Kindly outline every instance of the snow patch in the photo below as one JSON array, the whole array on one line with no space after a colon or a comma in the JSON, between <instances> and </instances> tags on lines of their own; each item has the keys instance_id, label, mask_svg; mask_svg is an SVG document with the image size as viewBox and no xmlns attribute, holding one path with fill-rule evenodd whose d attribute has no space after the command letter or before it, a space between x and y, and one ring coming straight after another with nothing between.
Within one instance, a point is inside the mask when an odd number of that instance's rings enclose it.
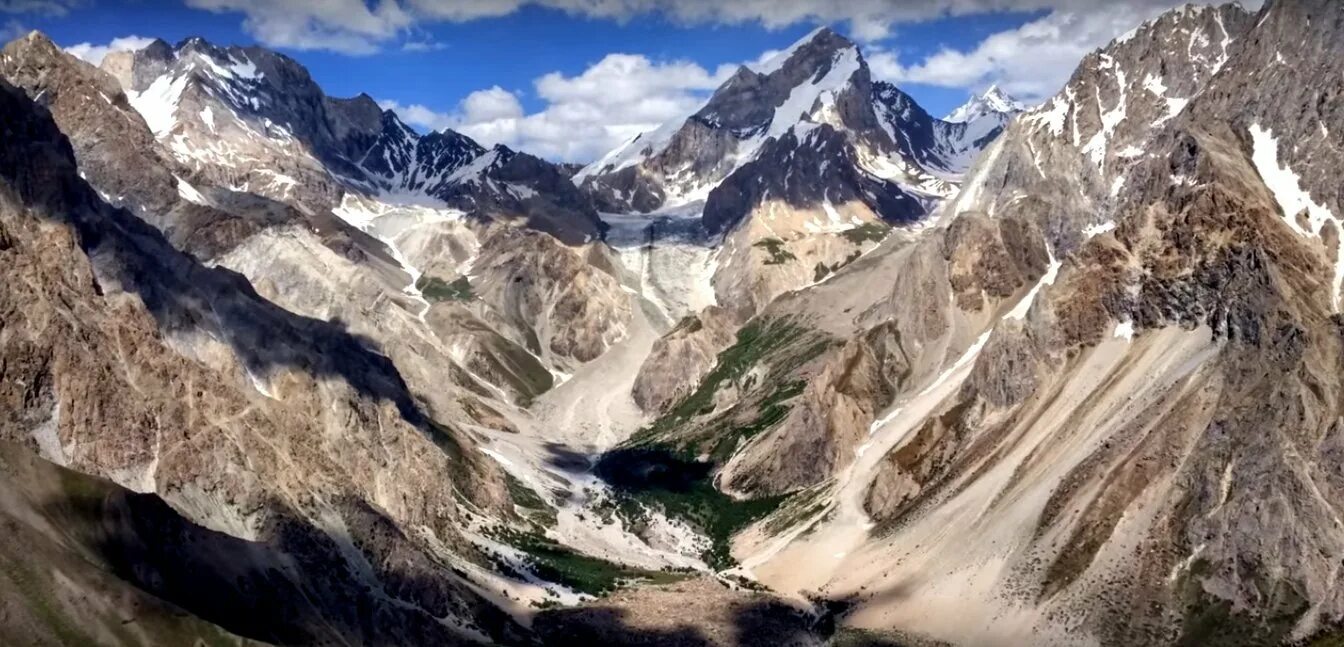
<instances>
[{"instance_id":1,"label":"snow patch","mask_svg":"<svg viewBox=\"0 0 1344 647\"><path fill-rule=\"evenodd\" d=\"M1091 238L1095 236L1109 232L1116 228L1116 224L1112 219L1101 223L1091 225L1085 228L1082 233L1087 238Z\"/></svg>"},{"instance_id":2,"label":"snow patch","mask_svg":"<svg viewBox=\"0 0 1344 647\"><path fill-rule=\"evenodd\" d=\"M186 86L188 77L185 75L174 79L164 76L158 78L142 92L131 91L127 95L130 104L142 117L156 137L161 137L167 134L175 123L175 116L182 93Z\"/></svg>"},{"instance_id":3,"label":"snow patch","mask_svg":"<svg viewBox=\"0 0 1344 647\"><path fill-rule=\"evenodd\" d=\"M1122 338L1128 341L1132 341L1134 334L1134 323L1130 320L1125 320L1117 323L1113 331L1113 338Z\"/></svg>"},{"instance_id":4,"label":"snow patch","mask_svg":"<svg viewBox=\"0 0 1344 647\"><path fill-rule=\"evenodd\" d=\"M206 206L210 206L208 199L204 196L193 186L178 176L177 181L177 190L179 197L189 202L199 205Z\"/></svg>"},{"instance_id":5,"label":"snow patch","mask_svg":"<svg viewBox=\"0 0 1344 647\"><path fill-rule=\"evenodd\" d=\"M1253 123L1249 128L1253 144L1252 161L1263 180L1272 193L1282 213L1283 222L1301 236L1321 236L1326 222L1333 223L1338 234L1344 234L1340 221L1329 209L1312 199L1310 193L1302 188L1300 177L1287 166L1280 164L1278 155L1279 149L1278 142L1271 131ZM1340 291L1344 283L1344 242L1338 246L1334 267L1331 298L1333 311L1340 312ZM1297 216L1304 212L1308 215L1305 228L1298 220Z\"/></svg>"},{"instance_id":6,"label":"snow patch","mask_svg":"<svg viewBox=\"0 0 1344 647\"><path fill-rule=\"evenodd\" d=\"M1025 297L1016 304L1014 308L1004 315L1003 319L1023 320L1028 312L1038 293L1044 286L1053 284L1063 263L1054 258L1052 250L1047 249L1049 256L1049 265L1046 271Z\"/></svg>"}]
</instances>

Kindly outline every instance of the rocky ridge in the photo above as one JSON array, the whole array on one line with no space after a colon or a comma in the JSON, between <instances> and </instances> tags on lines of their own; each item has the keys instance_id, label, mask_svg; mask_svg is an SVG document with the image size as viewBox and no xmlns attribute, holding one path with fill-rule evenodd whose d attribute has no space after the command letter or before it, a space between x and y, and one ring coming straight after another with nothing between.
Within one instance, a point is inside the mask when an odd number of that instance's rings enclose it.
<instances>
[{"instance_id":1,"label":"rocky ridge","mask_svg":"<svg viewBox=\"0 0 1344 647\"><path fill-rule=\"evenodd\" d=\"M944 643L1269 644L1332 638L1344 619L1332 574L1342 546L1334 500L1339 383L1340 201L1329 173L1339 165L1337 92L1339 7L1323 0L1282 0L1252 15L1232 6L1170 11L1086 58L1060 95L1013 120L984 115L988 129L928 117L897 89L848 73L850 45L820 31L763 68L741 72L705 106L714 109L664 132L677 145L643 155L622 199L661 201L650 215L612 214L608 244L565 245L554 236L433 207L385 202L396 191L438 186L439 170L378 174L347 184L330 210L354 237L367 233L369 254L318 290L283 281L252 244L283 245L282 227L263 222L222 246L219 263L255 278L259 291L321 322L341 284L367 281L362 264L387 256L396 308L353 325L375 331L394 319L433 329L432 345L387 343L390 368L334 369L353 388L387 397L378 431L446 427L456 442L437 449L479 489L444 522L464 530L355 543L375 555L428 555L423 582L452 582L454 617L477 614L470 582L509 583L470 556L507 548L480 533L482 519L543 519L547 538L608 556L585 516L608 516L647 543L700 558L725 582L756 580L789 596L819 595L845 609L846 632L888 631ZM647 610L695 591L702 582L620 595L573 613L542 614L535 635L696 641L696 633ZM179 353L227 374L283 421L330 403L293 394L344 392L297 370L263 370L175 335L161 373L182 375ZM145 476L112 448L50 440L40 371L18 377L10 439L140 490ZM425 473L408 458L349 478L316 468L322 489L298 482L277 496L316 544L335 540L341 559L351 559L320 503L340 492L385 507L397 494L357 487L386 473ZM948 185L922 226L887 226L903 198L874 179L864 145L890 124L888 156ZM775 101L799 79L824 88L799 122L760 140L749 161L732 157L740 144L774 129ZM701 204L659 189L655 159L672 149L701 178L717 178ZM30 207L0 236L24 273L44 262L80 268L80 254L36 254ZM96 245L85 250L98 280L55 301L87 304L73 320L115 326L93 316L115 263ZM472 376L451 381L472 412L451 410L415 354L450 358ZM96 148L80 142L80 103L51 99L57 125L73 130L73 159L96 169ZM151 487L189 518L218 523L217 507L181 495L166 476ZM95 204L76 231L103 233L102 218L133 229L137 220ZM587 474L587 459L566 448L608 443L644 426ZM988 147L973 165L946 169L947 142ZM779 625L802 644L816 642L821 614ZM408 136L382 144L381 160L413 159L422 145ZM14 304L59 290L40 268ZM419 512L394 505L383 513L394 530L416 526ZM744 622L730 595L704 623ZM706 541L688 552L671 517L700 530ZM580 170L574 182L601 203L604 187ZM152 186L188 167L168 153ZM226 303L232 291L201 280L207 302ZM39 335L54 351L71 333L45 327ZM522 631L504 621L485 632L513 640ZM155 258L177 258L166 243L140 244ZM19 68L13 73L40 102L41 86ZM427 610L421 588L391 587ZM758 194L733 178L740 173L772 188ZM211 181L188 175L200 194L216 196ZM603 415L602 442L581 437ZM652 568L654 553L616 552ZM62 87L101 88L96 74ZM215 206L223 223L249 211ZM337 508L347 527L359 518L354 506ZM373 433L362 422L327 435ZM405 581L382 569L373 586ZM468 570L462 581L446 575L442 563ZM83 396L57 407L63 422ZM90 362L109 344L92 337ZM425 445L414 460L441 460ZM183 210L155 226L171 231ZM310 254L333 246L304 239ZM131 400L135 411L167 405ZM184 464L179 482L200 481ZM330 109L361 122L352 107Z\"/></svg>"}]
</instances>

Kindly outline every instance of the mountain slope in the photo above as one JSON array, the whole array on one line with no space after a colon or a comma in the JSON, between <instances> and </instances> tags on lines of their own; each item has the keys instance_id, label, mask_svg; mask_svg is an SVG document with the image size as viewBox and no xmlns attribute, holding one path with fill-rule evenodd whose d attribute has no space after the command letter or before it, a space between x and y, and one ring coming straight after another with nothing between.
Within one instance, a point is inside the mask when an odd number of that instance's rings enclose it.
<instances>
[{"instance_id":1,"label":"mountain slope","mask_svg":"<svg viewBox=\"0 0 1344 647\"><path fill-rule=\"evenodd\" d=\"M288 106L294 148L261 146L300 172L328 172L332 194L303 196L268 182L220 186L224 166L190 165L97 71L20 42L0 62L24 92L1 87L0 262L0 360L3 437L51 461L147 494L79 480L105 502L90 513L134 557L147 545L196 538L150 562L162 577L79 569L80 586L133 584L241 637L358 643L586 641L722 643L902 640L958 644L1330 644L1344 627L1341 449L1344 271L1340 190L1344 7L1327 0L1277 0L1254 16L1234 6L1169 11L1085 58L1060 94L1018 117L995 92L948 119L933 119L897 87L870 80L857 47L823 29L758 69L743 69L698 111L573 176L559 168L506 172L518 159L447 132L421 136L359 99ZM70 475L15 452L25 463L0 510L38 531L53 518L81 533L40 545L58 557L106 543L104 533L32 505ZM562 239L492 211L575 200L603 203L606 240ZM190 42L167 50L215 101L226 75L206 70L255 58ZM226 600L261 606L243 619L223 612L176 579L184 564L207 575ZM178 102L172 136L193 132L196 107ZM174 247L192 249L255 280L203 266ZM137 85L185 77L148 66ZM260 132L250 98L229 107ZM768 587L797 601L788 605L738 588ZM78 174L109 196L139 213L108 207ZM577 604L589 593L605 598L535 614L529 605ZM162 524L127 525L125 509ZM144 173L114 173L123 160L142 164ZM332 236L305 231L330 217Z\"/></svg>"},{"instance_id":2,"label":"mountain slope","mask_svg":"<svg viewBox=\"0 0 1344 647\"><path fill-rule=\"evenodd\" d=\"M0 150L0 253L6 257L4 302L3 437L57 464L111 480L132 491L159 493L192 522L228 537L238 550L259 560L225 560L223 579L239 588L211 587L216 604L244 603L248 589L299 602L293 591L303 591L310 639L336 639L347 630L364 633L372 644L434 639L455 642L482 632L515 632L506 620L488 629L479 624L493 609L468 577L452 573L449 562L471 570L472 546L456 496L491 507L508 498L495 466L461 450L465 433L427 419L390 361L336 324L293 315L256 295L244 279L226 270L207 268L171 247L159 233L127 212L109 207L78 177L72 149L46 113L10 85L0 86L5 143ZM172 534L154 543L163 555L176 550L208 560L187 541L174 547ZM456 491L415 485L439 480L446 474L456 474ZM275 545L279 553L268 559L250 552L255 542ZM166 572L157 580L142 573L152 583L184 587ZM232 632L256 636L235 623L223 623ZM398 528L424 528L427 535L406 534ZM374 615L356 618L354 607L363 606ZM398 473L392 482L377 476Z\"/></svg>"},{"instance_id":3,"label":"mountain slope","mask_svg":"<svg viewBox=\"0 0 1344 647\"><path fill-rule=\"evenodd\" d=\"M695 383L709 371L713 357L732 342L722 331L736 329L784 294L829 280L837 271L872 251L893 229L920 223L953 193L972 159L1000 133L1010 113L988 115L971 123L951 123L934 118L895 85L874 81L857 45L828 29L819 29L756 69L743 67L687 119L669 123L626 144L576 174L574 179L604 211L640 212L607 217L615 227L609 242L642 269L676 337L658 341L636 384L636 399L654 413L693 392ZM693 259L676 277L657 272L658 257ZM678 367L671 376L661 367Z\"/></svg>"},{"instance_id":4,"label":"mountain slope","mask_svg":"<svg viewBox=\"0 0 1344 647\"><path fill-rule=\"evenodd\" d=\"M1333 564L1342 553L1337 498L1338 367L1344 358L1337 331L1337 193L1319 172L1336 160L1337 85L1308 79L1338 79L1338 4L1292 0L1272 3L1254 17L1232 6L1170 12L1084 60L1070 84L1045 106L1016 121L981 160L937 227L892 239L825 283L780 298L748 326L699 388L608 460L637 462L647 474L669 469L697 473L744 505L791 497L733 543L743 569L779 591L816 591L857 605L847 622L866 628L899 628L959 644L1273 644L1333 635L1343 621ZM635 497L664 487L655 481L631 485ZM865 288L884 276L892 286L881 295Z\"/></svg>"}]
</instances>

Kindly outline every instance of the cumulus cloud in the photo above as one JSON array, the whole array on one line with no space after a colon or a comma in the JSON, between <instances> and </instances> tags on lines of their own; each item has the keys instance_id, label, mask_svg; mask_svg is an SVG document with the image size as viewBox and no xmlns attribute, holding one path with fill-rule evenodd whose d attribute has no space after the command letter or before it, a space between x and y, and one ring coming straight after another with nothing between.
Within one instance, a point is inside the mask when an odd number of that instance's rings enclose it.
<instances>
[{"instance_id":1,"label":"cumulus cloud","mask_svg":"<svg viewBox=\"0 0 1344 647\"><path fill-rule=\"evenodd\" d=\"M120 51L133 51L142 49L152 43L154 39L135 35L130 35L113 39L109 43L98 45L87 42L81 43L65 48L67 52L96 66L100 64L108 53Z\"/></svg>"},{"instance_id":2,"label":"cumulus cloud","mask_svg":"<svg viewBox=\"0 0 1344 647\"><path fill-rule=\"evenodd\" d=\"M244 14L243 28L263 44L304 50L323 49L355 55L370 54L380 50L380 44L392 40L415 23L415 18L396 0L380 0L373 4L358 0L185 0L188 6L218 13L236 12Z\"/></svg>"},{"instance_id":3,"label":"cumulus cloud","mask_svg":"<svg viewBox=\"0 0 1344 647\"><path fill-rule=\"evenodd\" d=\"M437 111L420 104L403 105L393 101L383 101L384 107L394 110L407 123L429 130L452 128L488 145L500 143L547 158L568 161L586 161L596 157L625 140L668 121L690 115L737 67L725 64L711 71L686 61L657 62L636 54L610 54L577 75L567 76L554 71L533 81L535 95L546 103L544 109L528 114L516 93L497 86L471 93L450 110Z\"/></svg>"},{"instance_id":4,"label":"cumulus cloud","mask_svg":"<svg viewBox=\"0 0 1344 647\"><path fill-rule=\"evenodd\" d=\"M867 59L875 76L898 83L920 83L934 86L975 90L994 84L1024 101L1037 102L1053 95L1066 82L1083 56L1168 9L1184 4L1184 0L1146 0L1142 2L1081 2L1062 4L1060 8L1018 27L992 34L971 48L962 50L945 48L915 61L903 62L896 53L878 46L868 50ZM1251 8L1260 6L1259 0L1241 3Z\"/></svg>"},{"instance_id":5,"label":"cumulus cloud","mask_svg":"<svg viewBox=\"0 0 1344 647\"><path fill-rule=\"evenodd\" d=\"M411 27L436 22L460 22L508 15L525 6L541 6L588 18L626 20L643 15L657 15L684 25L725 24L758 24L771 29L806 23L844 25L855 38L869 43L888 37L898 25L940 18L1009 11L1070 11L1080 15L1129 8L1138 13L1175 4L1174 0L885 0L677 0L373 0L185 0L189 6L217 12L236 12L244 15L243 27L263 44L304 49L325 49L354 54L368 54L394 42L415 50L418 46L402 42ZM31 4L62 4L80 0L0 0L4 2Z\"/></svg>"}]
</instances>

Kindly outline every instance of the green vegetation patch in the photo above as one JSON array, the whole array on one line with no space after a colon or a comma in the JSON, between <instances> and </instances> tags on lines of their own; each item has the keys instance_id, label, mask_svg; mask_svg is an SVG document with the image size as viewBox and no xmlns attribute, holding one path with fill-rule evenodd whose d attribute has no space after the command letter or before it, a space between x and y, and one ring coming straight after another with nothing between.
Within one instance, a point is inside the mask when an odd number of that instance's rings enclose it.
<instances>
[{"instance_id":1,"label":"green vegetation patch","mask_svg":"<svg viewBox=\"0 0 1344 647\"><path fill-rule=\"evenodd\" d=\"M818 486L813 488L796 493L786 504L782 505L764 524L765 531L772 535L779 535L790 529L819 515L828 507L829 499L825 496L829 489L823 486Z\"/></svg>"},{"instance_id":2,"label":"green vegetation patch","mask_svg":"<svg viewBox=\"0 0 1344 647\"><path fill-rule=\"evenodd\" d=\"M807 331L783 319L750 322L738 331L736 343L719 354L715 367L701 382L695 391L685 398L649 427L638 432L629 443L637 445L650 441L682 425L695 416L712 412L714 394L726 383L740 379L756 364L802 339ZM819 347L802 351L808 360L825 349L826 341ZM803 362L789 362L789 364L800 364Z\"/></svg>"},{"instance_id":3,"label":"green vegetation patch","mask_svg":"<svg viewBox=\"0 0 1344 647\"><path fill-rule=\"evenodd\" d=\"M769 254L769 258L765 261L764 265L779 265L791 260L795 260L797 257L785 248L786 243L780 239L771 237L763 239L754 243L752 246L763 249Z\"/></svg>"},{"instance_id":4,"label":"green vegetation patch","mask_svg":"<svg viewBox=\"0 0 1344 647\"><path fill-rule=\"evenodd\" d=\"M506 486L510 497L524 519L546 529L555 526L557 522L557 510L543 499L535 490L519 479L506 472L504 474Z\"/></svg>"},{"instance_id":5,"label":"green vegetation patch","mask_svg":"<svg viewBox=\"0 0 1344 647\"><path fill-rule=\"evenodd\" d=\"M615 450L603 456L597 467L597 474L613 487L616 496L625 498L615 504L621 516L637 527L648 509L658 510L670 517L680 518L700 530L711 543L700 557L718 571L734 565L730 550L732 537L748 525L774 511L789 495L782 495L746 500L736 500L714 488L711 474L713 467L711 463L687 459L664 449L631 448Z\"/></svg>"},{"instance_id":6,"label":"green vegetation patch","mask_svg":"<svg viewBox=\"0 0 1344 647\"><path fill-rule=\"evenodd\" d=\"M692 524L711 541L702 557L709 565L720 570L731 566L730 539L748 525L771 514L792 495L786 494L739 501L719 491L714 485L714 473L745 442L779 424L791 410L790 402L805 391L806 384L795 372L834 343L833 339L784 319L755 320L738 331L736 344L720 353L716 365L693 392L619 448L604 455L596 467L597 475L613 487L616 496L615 511L636 529L651 509ZM704 416L714 411L714 395L728 384L735 384L749 395L731 409L706 420ZM751 371L758 366L764 367L765 383L757 383Z\"/></svg>"},{"instance_id":7,"label":"green vegetation patch","mask_svg":"<svg viewBox=\"0 0 1344 647\"><path fill-rule=\"evenodd\" d=\"M497 529L495 534L499 540L527 554L529 558L528 567L538 578L566 586L580 592L596 596L607 595L622 587L637 584L663 584L684 580L688 575L689 571L653 571L620 565L606 560L581 554L563 546L539 533L522 531L514 529Z\"/></svg>"},{"instance_id":8,"label":"green vegetation patch","mask_svg":"<svg viewBox=\"0 0 1344 647\"><path fill-rule=\"evenodd\" d=\"M452 301L468 301L475 298L469 279L465 276L461 276L449 283L439 278L425 275L416 281L416 287L422 294L425 299L433 303Z\"/></svg>"},{"instance_id":9,"label":"green vegetation patch","mask_svg":"<svg viewBox=\"0 0 1344 647\"><path fill-rule=\"evenodd\" d=\"M861 245L867 242L872 242L879 243L886 238L891 229L889 225L879 221L870 221L841 233L842 236L855 245Z\"/></svg>"},{"instance_id":10,"label":"green vegetation patch","mask_svg":"<svg viewBox=\"0 0 1344 647\"><path fill-rule=\"evenodd\" d=\"M738 446L764 431L771 428L783 420L791 409L785 402L801 394L806 386L803 381L792 381L779 386L776 390L759 403L757 417L745 425L732 425L720 426L715 435L718 439L710 452L711 460L718 464L726 463Z\"/></svg>"}]
</instances>

